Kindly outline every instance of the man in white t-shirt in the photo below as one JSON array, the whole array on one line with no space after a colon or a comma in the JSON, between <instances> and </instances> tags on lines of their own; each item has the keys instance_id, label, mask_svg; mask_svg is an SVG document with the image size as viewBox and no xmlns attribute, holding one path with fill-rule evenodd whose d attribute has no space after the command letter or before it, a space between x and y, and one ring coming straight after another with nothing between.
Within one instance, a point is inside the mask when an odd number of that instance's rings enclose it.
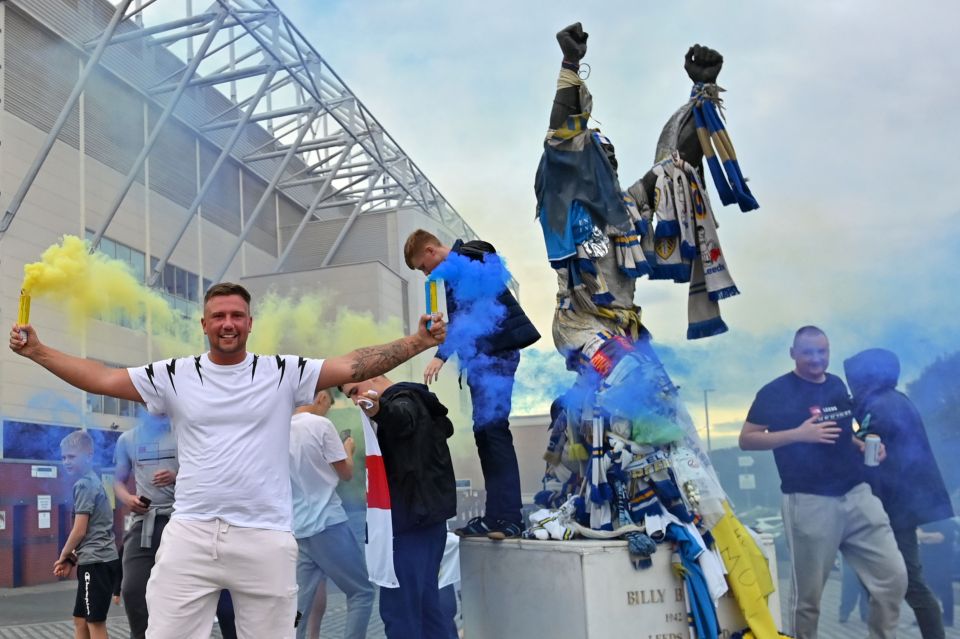
<instances>
[{"instance_id":1,"label":"man in white t-shirt","mask_svg":"<svg viewBox=\"0 0 960 639\"><path fill-rule=\"evenodd\" d=\"M313 639L319 635L320 619L312 619L314 597L328 576L347 595L347 616L343 635L345 639L365 639L373 604L374 589L368 578L365 560L360 543L348 523L348 518L336 489L339 480L349 481L353 475L354 439L348 436L342 443L333 423L324 416L331 405L330 391L319 391L311 405L299 407L291 419L290 450L290 476L293 499L293 531L299 547L299 556L297 565L298 609L303 614L297 629L297 639ZM309 637L308 629L315 629L315 637Z\"/></svg>"},{"instance_id":2,"label":"man in white t-shirt","mask_svg":"<svg viewBox=\"0 0 960 639\"><path fill-rule=\"evenodd\" d=\"M446 327L439 314L421 317L417 333L383 345L358 349L348 354L324 360L285 355L262 356L246 352L246 342L253 325L249 293L240 285L220 282L206 292L201 323L211 349L202 355L157 362L144 367L115 369L96 361L68 355L41 343L31 325L13 325L9 342L11 350L40 364L71 385L85 391L144 403L152 414L168 414L177 440L180 468L177 479L174 512L162 538L146 592L150 616L147 639L207 639L221 589L229 589L234 600L240 637L293 639L297 588L295 576L298 549L293 535L289 456L290 416L296 406L310 403L318 390L380 375L444 340Z\"/></svg>"}]
</instances>

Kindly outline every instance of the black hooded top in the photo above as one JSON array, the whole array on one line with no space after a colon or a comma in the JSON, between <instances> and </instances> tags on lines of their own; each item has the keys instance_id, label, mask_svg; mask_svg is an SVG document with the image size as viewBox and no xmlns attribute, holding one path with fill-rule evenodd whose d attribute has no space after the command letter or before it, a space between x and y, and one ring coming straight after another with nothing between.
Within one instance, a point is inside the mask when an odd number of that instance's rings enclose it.
<instances>
[{"instance_id":1,"label":"black hooded top","mask_svg":"<svg viewBox=\"0 0 960 639\"><path fill-rule=\"evenodd\" d=\"M874 492L882 501L894 530L910 529L918 525L953 517L953 511L945 485L935 459L920 416L911 400L896 389L900 372L900 365L896 354L884 349L868 349L846 360L844 366L848 385L853 395L855 416L862 428L868 417L867 432L879 435L886 448L887 457L879 466L869 469L868 478Z\"/></svg>"},{"instance_id":2,"label":"black hooded top","mask_svg":"<svg viewBox=\"0 0 960 639\"><path fill-rule=\"evenodd\" d=\"M401 382L392 385L383 392L380 401L380 408L374 419L378 425L377 438L382 452L390 494L393 529L398 534L412 529L442 522L456 515L457 503L455 477L447 440L453 433L453 426L447 416L448 410L424 384Z\"/></svg>"}]
</instances>

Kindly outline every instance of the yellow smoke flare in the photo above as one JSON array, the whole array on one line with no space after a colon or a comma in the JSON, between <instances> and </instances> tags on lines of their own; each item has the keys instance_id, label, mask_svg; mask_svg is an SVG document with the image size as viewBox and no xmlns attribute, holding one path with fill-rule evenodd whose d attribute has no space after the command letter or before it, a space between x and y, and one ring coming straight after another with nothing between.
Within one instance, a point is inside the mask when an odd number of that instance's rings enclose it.
<instances>
[{"instance_id":1,"label":"yellow smoke flare","mask_svg":"<svg viewBox=\"0 0 960 639\"><path fill-rule=\"evenodd\" d=\"M131 318L143 318L149 313L158 325L167 326L173 322L173 314L163 298L140 283L127 264L98 252L90 253L88 243L76 236L66 235L61 244L55 244L44 251L39 262L24 265L23 294L38 298L47 298L63 308L74 328L80 329L90 318L117 319L122 313Z\"/></svg>"},{"instance_id":2,"label":"yellow smoke flare","mask_svg":"<svg viewBox=\"0 0 960 639\"><path fill-rule=\"evenodd\" d=\"M22 290L21 291L18 309L17 324L21 326L29 324L31 301L31 296Z\"/></svg>"}]
</instances>

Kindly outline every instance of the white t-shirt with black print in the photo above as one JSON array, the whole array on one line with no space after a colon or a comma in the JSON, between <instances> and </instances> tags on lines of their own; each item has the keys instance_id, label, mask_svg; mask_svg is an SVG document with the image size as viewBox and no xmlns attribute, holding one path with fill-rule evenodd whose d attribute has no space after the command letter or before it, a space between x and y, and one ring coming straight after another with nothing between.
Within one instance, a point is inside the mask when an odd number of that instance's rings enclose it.
<instances>
[{"instance_id":1,"label":"white t-shirt with black print","mask_svg":"<svg viewBox=\"0 0 960 639\"><path fill-rule=\"evenodd\" d=\"M206 354L156 362L147 366L127 369L150 414L167 414L176 438L180 468L177 478L173 517L194 520L220 519L234 526L290 531L292 507L289 468L290 419L295 407L312 402L323 361L290 355L265 356L248 353L243 362L235 365L215 365Z\"/></svg>"}]
</instances>

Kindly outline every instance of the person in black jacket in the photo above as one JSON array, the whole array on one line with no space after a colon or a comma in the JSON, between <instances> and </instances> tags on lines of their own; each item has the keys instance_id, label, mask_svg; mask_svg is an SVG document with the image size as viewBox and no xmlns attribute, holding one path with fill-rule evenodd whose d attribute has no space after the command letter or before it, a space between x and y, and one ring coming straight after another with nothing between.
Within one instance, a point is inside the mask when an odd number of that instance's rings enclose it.
<instances>
[{"instance_id":1,"label":"person in black jacket","mask_svg":"<svg viewBox=\"0 0 960 639\"><path fill-rule=\"evenodd\" d=\"M467 289L472 295L477 293L477 282L452 281L449 277L445 279L447 308L450 325L467 323L476 330L468 331L469 339L450 339L441 346L424 371L424 382L429 384L437 379L441 368L451 355L457 354L461 369L466 370L473 407L473 428L486 490L485 515L470 520L466 526L455 531L462 536L486 536L496 539L519 536L522 529L519 469L509 424L514 376L519 363L521 349L538 341L540 335L506 285L502 282L494 294L496 298L480 304L465 301ZM455 256L490 265L490 269L502 268L493 245L479 240L464 242L458 239L451 248L444 246L437 237L420 228L409 236L403 249L407 266L428 275ZM456 328L450 334L456 336Z\"/></svg>"},{"instance_id":2,"label":"person in black jacket","mask_svg":"<svg viewBox=\"0 0 960 639\"><path fill-rule=\"evenodd\" d=\"M454 433L447 409L425 385L406 382L394 383L381 376L363 382L344 384L340 389L375 422L389 489L393 537L393 562L399 588L381 588L379 609L388 639L446 639L449 635L449 620L440 604L438 582L440 566L446 542L446 520L456 515L457 500L455 478L447 440Z\"/></svg>"},{"instance_id":3,"label":"person in black jacket","mask_svg":"<svg viewBox=\"0 0 960 639\"><path fill-rule=\"evenodd\" d=\"M919 413L909 398L895 389L901 369L896 354L884 349L868 349L846 360L844 366L848 384L854 399L854 415L863 430L880 436L887 453L884 463L869 470L868 481L888 514L897 544L905 560L908 576L907 602L914 611L923 639L941 639L945 636L941 610L934 595L923 579L916 528L920 525L953 517L953 510Z\"/></svg>"}]
</instances>

